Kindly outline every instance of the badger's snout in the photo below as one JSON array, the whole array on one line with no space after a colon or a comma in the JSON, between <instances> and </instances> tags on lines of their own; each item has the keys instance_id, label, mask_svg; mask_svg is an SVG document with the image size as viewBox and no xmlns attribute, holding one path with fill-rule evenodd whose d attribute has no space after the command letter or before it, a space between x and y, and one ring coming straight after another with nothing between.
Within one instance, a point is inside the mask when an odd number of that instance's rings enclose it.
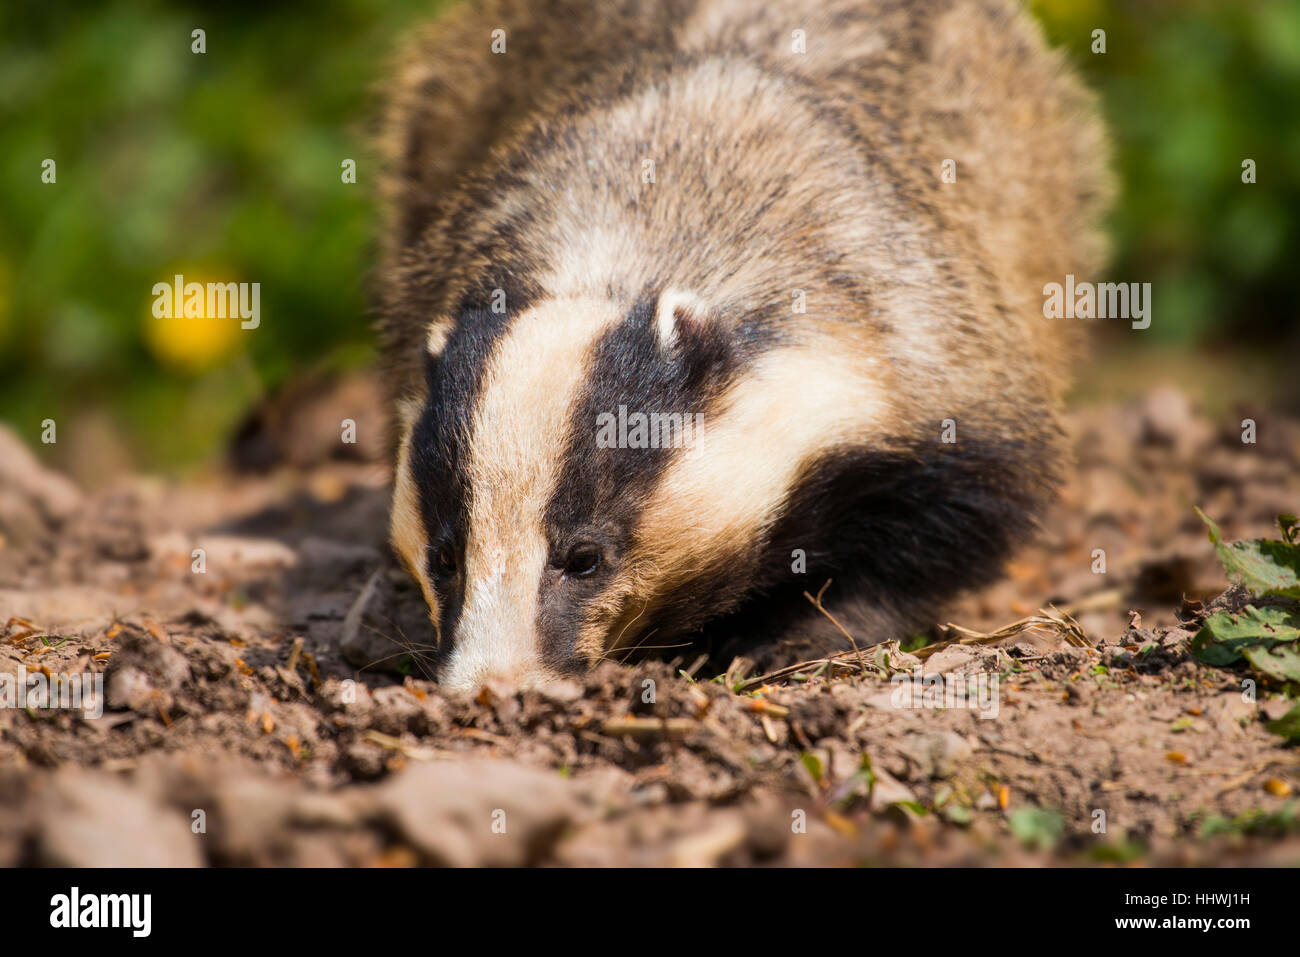
<instances>
[{"instance_id":1,"label":"badger's snout","mask_svg":"<svg viewBox=\"0 0 1300 957\"><path fill-rule=\"evenodd\" d=\"M516 542L505 559L485 567L483 561L469 561L463 586L442 584L447 601L444 632L439 655L438 681L452 691L472 691L490 682L503 682L519 687L534 686L564 676L582 673L599 655L604 643L587 641L592 646L583 653L582 635L592 628L584 613L593 595L599 595L602 576L596 574L587 551L573 550L586 565L561 564L537 543ZM578 572L593 568L585 577Z\"/></svg>"},{"instance_id":2,"label":"badger's snout","mask_svg":"<svg viewBox=\"0 0 1300 957\"><path fill-rule=\"evenodd\" d=\"M439 683L450 691L473 691L489 682L500 681L519 686L534 685L556 677L556 671L543 665L541 642L535 625L537 600L536 567L539 563L517 554L514 562L501 562L483 573L469 576L459 617L450 640L450 651L439 675Z\"/></svg>"},{"instance_id":3,"label":"badger's snout","mask_svg":"<svg viewBox=\"0 0 1300 957\"><path fill-rule=\"evenodd\" d=\"M439 675L438 684L446 691L456 693L472 693L487 685L500 684L520 689L535 687L556 679L559 675L543 666L535 659L487 659L460 655L458 660L450 662Z\"/></svg>"}]
</instances>

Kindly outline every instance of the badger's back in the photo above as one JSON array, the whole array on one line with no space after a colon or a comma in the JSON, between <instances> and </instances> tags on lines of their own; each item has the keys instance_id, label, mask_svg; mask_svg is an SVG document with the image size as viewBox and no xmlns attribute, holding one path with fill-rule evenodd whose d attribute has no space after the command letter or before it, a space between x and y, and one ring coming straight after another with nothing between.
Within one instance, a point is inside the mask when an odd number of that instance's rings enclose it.
<instances>
[{"instance_id":1,"label":"badger's back","mask_svg":"<svg viewBox=\"0 0 1300 957\"><path fill-rule=\"evenodd\" d=\"M915 281L951 275L963 284L984 337L1010 325L1046 368L1065 369L1076 328L1037 321L1043 283L1096 268L1103 254L1098 218L1108 193L1107 148L1093 102L1015 0L785 0L757 8L746 0L685 0L607 5L584 0L493 0L458 6L408 49L391 97L385 133L386 280L402 277L401 259L419 245L419 291L451 305L492 251L489 233L510 221L516 264L558 272L589 251L590 238L555 231L603 223L620 211L624 220L609 226L634 253L615 267L619 276L662 274L685 252L711 258L713 245L750 260L775 248L791 265L759 280L790 290L790 275L830 258L859 281L879 283L903 278L870 273L869 248L920 241L895 257L917 266ZM862 234L822 250L800 245L802 221L835 213L856 220ZM392 299L398 333L418 344L431 313L407 316ZM918 228L913 236L879 217L881 204ZM654 162L657 191L638 189L645 161ZM587 179L585 192L554 193L555 174L570 187ZM492 54L493 30L505 31L506 52ZM946 160L952 160L956 183L940 180ZM405 298L410 288L386 281L384 289ZM717 280L716 259L709 258L707 279Z\"/></svg>"},{"instance_id":2,"label":"badger's back","mask_svg":"<svg viewBox=\"0 0 1300 957\"><path fill-rule=\"evenodd\" d=\"M1089 99L1011 0L884 2L786 0L761 7L734 0L629 5L618 14L599 4L506 2L463 9L417 44L403 69L389 117L384 329L398 393L412 399L402 438L409 450L420 409L434 403L426 364L455 336L457 363L485 365L515 324L545 303L610 303L608 329L578 356L562 485L597 488L580 503L553 489L552 509L619 511L633 530L637 566L589 610L585 633L619 631L650 613L665 634L688 629L717 614L749 615L757 595L778 603L808 586L791 572L791 555L870 606L882 630L912 622L929 602L990 577L1050 493L1061 456L1057 414L1077 331L1041 315L1043 284L1097 267L1101 249L1095 222L1106 192L1104 141ZM703 454L643 459L620 472L576 435L581 421L618 402L701 410L715 426ZM615 334L638 317L667 326L681 374L666 372L640 354L657 340ZM480 374L466 370L440 401L451 405L482 390ZM492 53L493 30L504 30L505 53Z\"/></svg>"}]
</instances>

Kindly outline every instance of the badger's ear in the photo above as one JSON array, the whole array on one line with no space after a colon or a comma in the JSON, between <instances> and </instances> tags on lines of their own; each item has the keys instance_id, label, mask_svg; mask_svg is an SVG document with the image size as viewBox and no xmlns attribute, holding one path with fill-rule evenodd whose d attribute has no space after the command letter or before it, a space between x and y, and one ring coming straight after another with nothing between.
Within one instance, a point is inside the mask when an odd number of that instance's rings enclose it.
<instances>
[{"instance_id":1,"label":"badger's ear","mask_svg":"<svg viewBox=\"0 0 1300 957\"><path fill-rule=\"evenodd\" d=\"M437 359L441 357L451 333L453 325L452 319L447 318L439 318L431 323L427 328L426 350L430 358Z\"/></svg>"},{"instance_id":2,"label":"badger's ear","mask_svg":"<svg viewBox=\"0 0 1300 957\"><path fill-rule=\"evenodd\" d=\"M654 325L655 338L661 350L668 351L674 350L682 340L691 340L707 321L707 310L702 300L691 292L678 289L666 289L659 295Z\"/></svg>"}]
</instances>

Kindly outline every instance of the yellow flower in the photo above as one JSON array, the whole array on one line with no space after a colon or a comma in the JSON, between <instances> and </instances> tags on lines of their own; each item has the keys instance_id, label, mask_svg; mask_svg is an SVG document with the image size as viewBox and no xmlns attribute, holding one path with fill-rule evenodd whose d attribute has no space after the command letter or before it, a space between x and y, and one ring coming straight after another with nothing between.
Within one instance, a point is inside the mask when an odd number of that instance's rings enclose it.
<instances>
[{"instance_id":1,"label":"yellow flower","mask_svg":"<svg viewBox=\"0 0 1300 957\"><path fill-rule=\"evenodd\" d=\"M198 297L198 308L189 310L200 314L186 315L186 300L195 282L206 290L209 282L232 282L229 277L216 280L194 270L178 269L155 285L147 309L143 336L150 350L160 363L174 370L193 373L211 368L239 349L242 337L251 333L241 328L239 314L209 315L206 296ZM183 276L181 298L175 302L175 279L177 275Z\"/></svg>"}]
</instances>

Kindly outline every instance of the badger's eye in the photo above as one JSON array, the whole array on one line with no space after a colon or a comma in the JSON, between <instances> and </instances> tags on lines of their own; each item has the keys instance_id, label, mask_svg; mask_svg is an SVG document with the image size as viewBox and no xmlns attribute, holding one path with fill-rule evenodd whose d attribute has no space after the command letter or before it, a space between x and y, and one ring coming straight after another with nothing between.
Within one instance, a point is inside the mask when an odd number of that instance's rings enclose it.
<instances>
[{"instance_id":1,"label":"badger's eye","mask_svg":"<svg viewBox=\"0 0 1300 957\"><path fill-rule=\"evenodd\" d=\"M452 543L444 543L440 545L429 545L432 569L435 575L441 578L449 578L455 575L458 569L457 553Z\"/></svg>"},{"instance_id":2,"label":"badger's eye","mask_svg":"<svg viewBox=\"0 0 1300 957\"><path fill-rule=\"evenodd\" d=\"M573 547L569 552L564 564L564 574L569 577L576 578L583 578L591 576L600 568L602 557L600 548L593 544L580 544Z\"/></svg>"}]
</instances>

